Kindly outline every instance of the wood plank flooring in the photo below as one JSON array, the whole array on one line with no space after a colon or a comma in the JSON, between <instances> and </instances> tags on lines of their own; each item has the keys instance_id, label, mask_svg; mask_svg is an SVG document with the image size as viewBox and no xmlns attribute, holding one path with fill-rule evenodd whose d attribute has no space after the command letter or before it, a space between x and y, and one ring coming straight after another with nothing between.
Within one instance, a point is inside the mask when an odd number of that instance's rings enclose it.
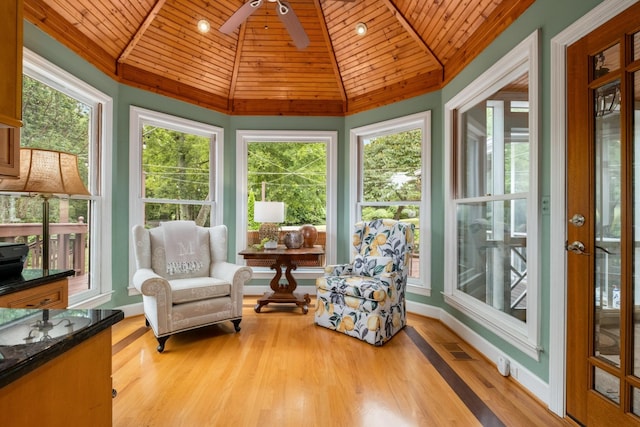
<instances>
[{"instance_id":1,"label":"wood plank flooring","mask_svg":"<svg viewBox=\"0 0 640 427\"><path fill-rule=\"evenodd\" d=\"M306 316L293 306L266 306L259 315L253 311L256 297L246 297L241 332L235 333L230 322L172 336L167 342L165 353L156 352L157 343L150 329L145 328L143 316L128 318L113 327L113 385L118 393L113 402L113 426L395 426L565 426L573 424L552 414L511 379L500 376L495 367L440 322L415 315L409 315L409 326L381 348L314 325L312 307ZM425 348L434 350L440 362L424 354ZM460 384L467 389L460 394Z\"/></svg>"}]
</instances>

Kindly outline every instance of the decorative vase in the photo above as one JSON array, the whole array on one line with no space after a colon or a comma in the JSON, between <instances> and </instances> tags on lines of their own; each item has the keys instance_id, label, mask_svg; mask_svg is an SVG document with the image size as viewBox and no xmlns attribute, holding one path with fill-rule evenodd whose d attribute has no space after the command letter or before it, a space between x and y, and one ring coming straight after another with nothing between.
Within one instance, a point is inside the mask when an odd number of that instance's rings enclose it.
<instances>
[{"instance_id":1,"label":"decorative vase","mask_svg":"<svg viewBox=\"0 0 640 427\"><path fill-rule=\"evenodd\" d=\"M293 231L286 233L283 240L286 247L290 249L295 249L300 248L303 244L304 240L301 231Z\"/></svg>"},{"instance_id":2,"label":"decorative vase","mask_svg":"<svg viewBox=\"0 0 640 427\"><path fill-rule=\"evenodd\" d=\"M316 227L310 224L306 224L300 227L300 231L303 237L304 241L304 247L308 248L313 247L317 239L318 233Z\"/></svg>"}]
</instances>

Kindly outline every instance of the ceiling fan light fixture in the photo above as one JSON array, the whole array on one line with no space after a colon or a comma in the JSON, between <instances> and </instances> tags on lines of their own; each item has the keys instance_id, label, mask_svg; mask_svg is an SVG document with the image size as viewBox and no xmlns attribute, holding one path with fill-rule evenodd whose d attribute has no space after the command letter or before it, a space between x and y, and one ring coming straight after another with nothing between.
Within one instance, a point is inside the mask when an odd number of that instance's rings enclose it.
<instances>
[{"instance_id":1,"label":"ceiling fan light fixture","mask_svg":"<svg viewBox=\"0 0 640 427\"><path fill-rule=\"evenodd\" d=\"M357 35L359 36L363 36L367 33L367 29L368 29L365 23L361 22L360 22L356 24L355 29Z\"/></svg>"},{"instance_id":2,"label":"ceiling fan light fixture","mask_svg":"<svg viewBox=\"0 0 640 427\"><path fill-rule=\"evenodd\" d=\"M203 19L202 19L197 22L197 28L199 32L204 34L210 31L210 24L207 20Z\"/></svg>"}]
</instances>

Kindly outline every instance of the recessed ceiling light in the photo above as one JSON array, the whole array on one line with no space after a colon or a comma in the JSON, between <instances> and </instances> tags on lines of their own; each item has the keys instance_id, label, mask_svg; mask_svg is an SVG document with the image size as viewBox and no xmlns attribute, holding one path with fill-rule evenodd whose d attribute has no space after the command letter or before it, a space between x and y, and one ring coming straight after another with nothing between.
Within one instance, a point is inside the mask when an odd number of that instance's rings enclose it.
<instances>
[{"instance_id":1,"label":"recessed ceiling light","mask_svg":"<svg viewBox=\"0 0 640 427\"><path fill-rule=\"evenodd\" d=\"M361 23L356 24L355 28L356 32L356 34L360 36L364 36L365 35L367 31L367 27L365 23L359 22Z\"/></svg>"},{"instance_id":2,"label":"recessed ceiling light","mask_svg":"<svg viewBox=\"0 0 640 427\"><path fill-rule=\"evenodd\" d=\"M210 24L207 20L203 19L201 20L199 20L197 24L198 31L202 33L206 33L209 32L210 28Z\"/></svg>"}]
</instances>

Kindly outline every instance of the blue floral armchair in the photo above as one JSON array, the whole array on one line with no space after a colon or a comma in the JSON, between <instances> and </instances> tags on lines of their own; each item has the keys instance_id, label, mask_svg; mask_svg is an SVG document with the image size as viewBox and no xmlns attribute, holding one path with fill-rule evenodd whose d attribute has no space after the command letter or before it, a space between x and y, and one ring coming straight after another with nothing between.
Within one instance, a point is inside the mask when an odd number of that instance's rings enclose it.
<instances>
[{"instance_id":1,"label":"blue floral armchair","mask_svg":"<svg viewBox=\"0 0 640 427\"><path fill-rule=\"evenodd\" d=\"M356 223L353 238L353 263L326 266L324 276L316 280L317 301L315 315L315 323L360 339L376 346L381 346L406 325L405 293L409 264L409 255L413 247L414 225L387 219Z\"/></svg>"}]
</instances>

